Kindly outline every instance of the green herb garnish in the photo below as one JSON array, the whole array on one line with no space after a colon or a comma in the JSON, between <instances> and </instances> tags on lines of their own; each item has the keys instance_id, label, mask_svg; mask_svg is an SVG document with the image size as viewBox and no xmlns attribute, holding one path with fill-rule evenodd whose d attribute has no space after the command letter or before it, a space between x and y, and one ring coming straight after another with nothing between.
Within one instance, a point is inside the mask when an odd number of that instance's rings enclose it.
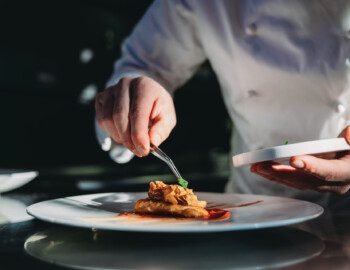
<instances>
[{"instance_id":1,"label":"green herb garnish","mask_svg":"<svg viewBox=\"0 0 350 270\"><path fill-rule=\"evenodd\" d=\"M288 140L286 140L284 144L285 145L287 145L288 144Z\"/></svg>"},{"instance_id":2,"label":"green herb garnish","mask_svg":"<svg viewBox=\"0 0 350 270\"><path fill-rule=\"evenodd\" d=\"M186 180L182 178L178 178L178 181L179 185L180 185L184 188L186 189L188 186L188 181L186 181Z\"/></svg>"}]
</instances>

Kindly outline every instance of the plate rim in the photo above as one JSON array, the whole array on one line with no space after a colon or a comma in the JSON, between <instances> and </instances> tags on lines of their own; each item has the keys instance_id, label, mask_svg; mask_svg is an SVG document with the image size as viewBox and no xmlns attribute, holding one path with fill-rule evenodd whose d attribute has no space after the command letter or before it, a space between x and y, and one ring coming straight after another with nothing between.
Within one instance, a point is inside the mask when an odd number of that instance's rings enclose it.
<instances>
[{"instance_id":1,"label":"plate rim","mask_svg":"<svg viewBox=\"0 0 350 270\"><path fill-rule=\"evenodd\" d=\"M290 144L282 145L275 146L242 153L233 156L232 160L234 167L240 167L245 166L259 162L269 161L281 159L285 159L294 156L310 154L318 154L334 152L341 151L350 150L350 145L346 142L345 138L329 138L331 139L326 139L307 141Z\"/></svg>"},{"instance_id":2,"label":"plate rim","mask_svg":"<svg viewBox=\"0 0 350 270\"><path fill-rule=\"evenodd\" d=\"M57 224L65 226L88 229L106 231L133 232L158 233L211 233L235 231L244 231L260 229L274 228L292 225L300 223L317 218L324 213L324 208L316 203L292 198L277 196L250 194L228 193L206 192L196 192L197 195L205 194L212 195L222 195L255 196L279 199L290 201L296 201L305 203L311 205L317 209L313 215L285 220L279 220L277 225L276 221L272 221L244 224L239 224L238 226L222 225L201 226L200 229L193 227L156 227L158 228L144 226L144 227L117 227L103 225L102 227L94 226L90 223L82 223L72 219L58 218L60 219L51 218L36 214L34 208L41 204L62 199L97 195L101 196L113 194L119 194L123 193L132 194L143 194L147 192L108 192L104 193L95 193L73 196L64 197L38 202L31 205L26 208L26 212L30 215L42 221L53 224Z\"/></svg>"}]
</instances>

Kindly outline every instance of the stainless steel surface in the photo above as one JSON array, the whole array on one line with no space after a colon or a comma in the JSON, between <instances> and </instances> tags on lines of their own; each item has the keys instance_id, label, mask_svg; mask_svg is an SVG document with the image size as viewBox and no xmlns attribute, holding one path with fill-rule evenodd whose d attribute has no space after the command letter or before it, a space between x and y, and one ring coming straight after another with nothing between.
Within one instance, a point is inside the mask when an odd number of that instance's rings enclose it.
<instances>
[{"instance_id":1,"label":"stainless steel surface","mask_svg":"<svg viewBox=\"0 0 350 270\"><path fill-rule=\"evenodd\" d=\"M165 162L170 168L174 174L177 178L177 179L182 178L181 174L180 174L172 160L159 148L151 144L151 153L158 158Z\"/></svg>"}]
</instances>

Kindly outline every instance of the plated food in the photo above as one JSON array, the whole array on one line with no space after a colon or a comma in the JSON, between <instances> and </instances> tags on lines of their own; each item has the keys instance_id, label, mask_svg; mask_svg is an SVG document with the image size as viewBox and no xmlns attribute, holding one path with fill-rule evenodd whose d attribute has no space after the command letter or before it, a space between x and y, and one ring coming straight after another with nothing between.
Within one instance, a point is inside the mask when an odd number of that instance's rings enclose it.
<instances>
[{"instance_id":1,"label":"plated food","mask_svg":"<svg viewBox=\"0 0 350 270\"><path fill-rule=\"evenodd\" d=\"M134 211L138 214L159 214L190 218L209 219L220 214L220 216L226 215L226 217L230 217L230 212L225 210L217 209L206 209L207 203L208 202L199 200L197 196L193 192L193 190L176 184L168 185L161 181L150 182L148 194L148 198L138 200L135 204Z\"/></svg>"}]
</instances>

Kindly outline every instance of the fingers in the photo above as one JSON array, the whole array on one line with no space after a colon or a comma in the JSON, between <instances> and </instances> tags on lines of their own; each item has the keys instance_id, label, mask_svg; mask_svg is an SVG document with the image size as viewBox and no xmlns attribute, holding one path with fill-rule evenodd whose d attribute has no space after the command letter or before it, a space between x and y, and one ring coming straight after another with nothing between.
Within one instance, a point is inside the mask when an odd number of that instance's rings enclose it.
<instances>
[{"instance_id":1,"label":"fingers","mask_svg":"<svg viewBox=\"0 0 350 270\"><path fill-rule=\"evenodd\" d=\"M290 165L299 170L307 173L317 177L320 179L327 181L347 181L350 177L350 168L349 164L346 160L340 159L327 160L325 159L319 158L309 155L293 157L290 160Z\"/></svg>"},{"instance_id":2,"label":"fingers","mask_svg":"<svg viewBox=\"0 0 350 270\"><path fill-rule=\"evenodd\" d=\"M251 166L251 171L269 180L283 184L292 187L300 189L308 189L326 192L333 192L339 194L345 194L350 188L350 151L345 151L342 153L335 153L323 154L316 156L307 155L292 157L290 160L290 166L271 162L263 162L255 164ZM350 126L347 126L338 137L344 137L350 144Z\"/></svg>"},{"instance_id":3,"label":"fingers","mask_svg":"<svg viewBox=\"0 0 350 270\"><path fill-rule=\"evenodd\" d=\"M120 142L125 146L132 151L135 151L135 147L131 139L130 131L129 112L130 97L129 92L129 87L131 80L130 78L122 78L118 83L115 88L114 95L115 100L113 110L113 122L119 134Z\"/></svg>"},{"instance_id":4,"label":"fingers","mask_svg":"<svg viewBox=\"0 0 350 270\"><path fill-rule=\"evenodd\" d=\"M168 137L176 122L176 116L173 102L171 97L167 91L159 84L150 78L146 77L140 77L135 79L127 78L121 79L118 84L105 90L97 96L95 104L96 112L96 117L101 127L117 142L122 144L139 156L144 156L148 154L150 150L150 141L157 146Z\"/></svg>"},{"instance_id":5,"label":"fingers","mask_svg":"<svg viewBox=\"0 0 350 270\"><path fill-rule=\"evenodd\" d=\"M148 131L151 113L156 97L153 92L149 85L147 80L140 78L132 81L130 85L130 89L131 101L129 114L130 120L130 127L131 137L133 144L134 144L139 155L144 156L148 154L150 150L150 140L148 135Z\"/></svg>"},{"instance_id":6,"label":"fingers","mask_svg":"<svg viewBox=\"0 0 350 270\"><path fill-rule=\"evenodd\" d=\"M291 166L276 163L272 162L261 162L251 166L251 171L256 174L265 178L271 181L285 185L289 187L295 188L303 190L314 190L322 192L331 192L339 194L344 194L349 190L350 186L348 182L344 181L327 181L313 175L309 173L295 168Z\"/></svg>"},{"instance_id":7,"label":"fingers","mask_svg":"<svg viewBox=\"0 0 350 270\"><path fill-rule=\"evenodd\" d=\"M113 111L114 99L109 90L110 89L108 89L103 92L97 95L95 102L96 115L96 119L101 128L103 128L109 135L113 140L119 143L120 143L120 138L117 130L111 117Z\"/></svg>"},{"instance_id":8,"label":"fingers","mask_svg":"<svg viewBox=\"0 0 350 270\"><path fill-rule=\"evenodd\" d=\"M273 162L263 162L255 164L255 173L269 180L294 188L301 189L301 190L313 188L313 187L318 184L322 182L315 177L310 177L309 175L300 172L296 169L290 166L277 163Z\"/></svg>"},{"instance_id":9,"label":"fingers","mask_svg":"<svg viewBox=\"0 0 350 270\"><path fill-rule=\"evenodd\" d=\"M153 145L158 146L169 136L172 130L176 124L176 115L173 106L171 106L167 108L160 108L162 105L159 104L159 102L155 102L151 115L152 121L152 125L149 131L149 136L150 140Z\"/></svg>"},{"instance_id":10,"label":"fingers","mask_svg":"<svg viewBox=\"0 0 350 270\"><path fill-rule=\"evenodd\" d=\"M339 135L338 137L344 137L349 144L350 144L350 126L347 126Z\"/></svg>"}]
</instances>

